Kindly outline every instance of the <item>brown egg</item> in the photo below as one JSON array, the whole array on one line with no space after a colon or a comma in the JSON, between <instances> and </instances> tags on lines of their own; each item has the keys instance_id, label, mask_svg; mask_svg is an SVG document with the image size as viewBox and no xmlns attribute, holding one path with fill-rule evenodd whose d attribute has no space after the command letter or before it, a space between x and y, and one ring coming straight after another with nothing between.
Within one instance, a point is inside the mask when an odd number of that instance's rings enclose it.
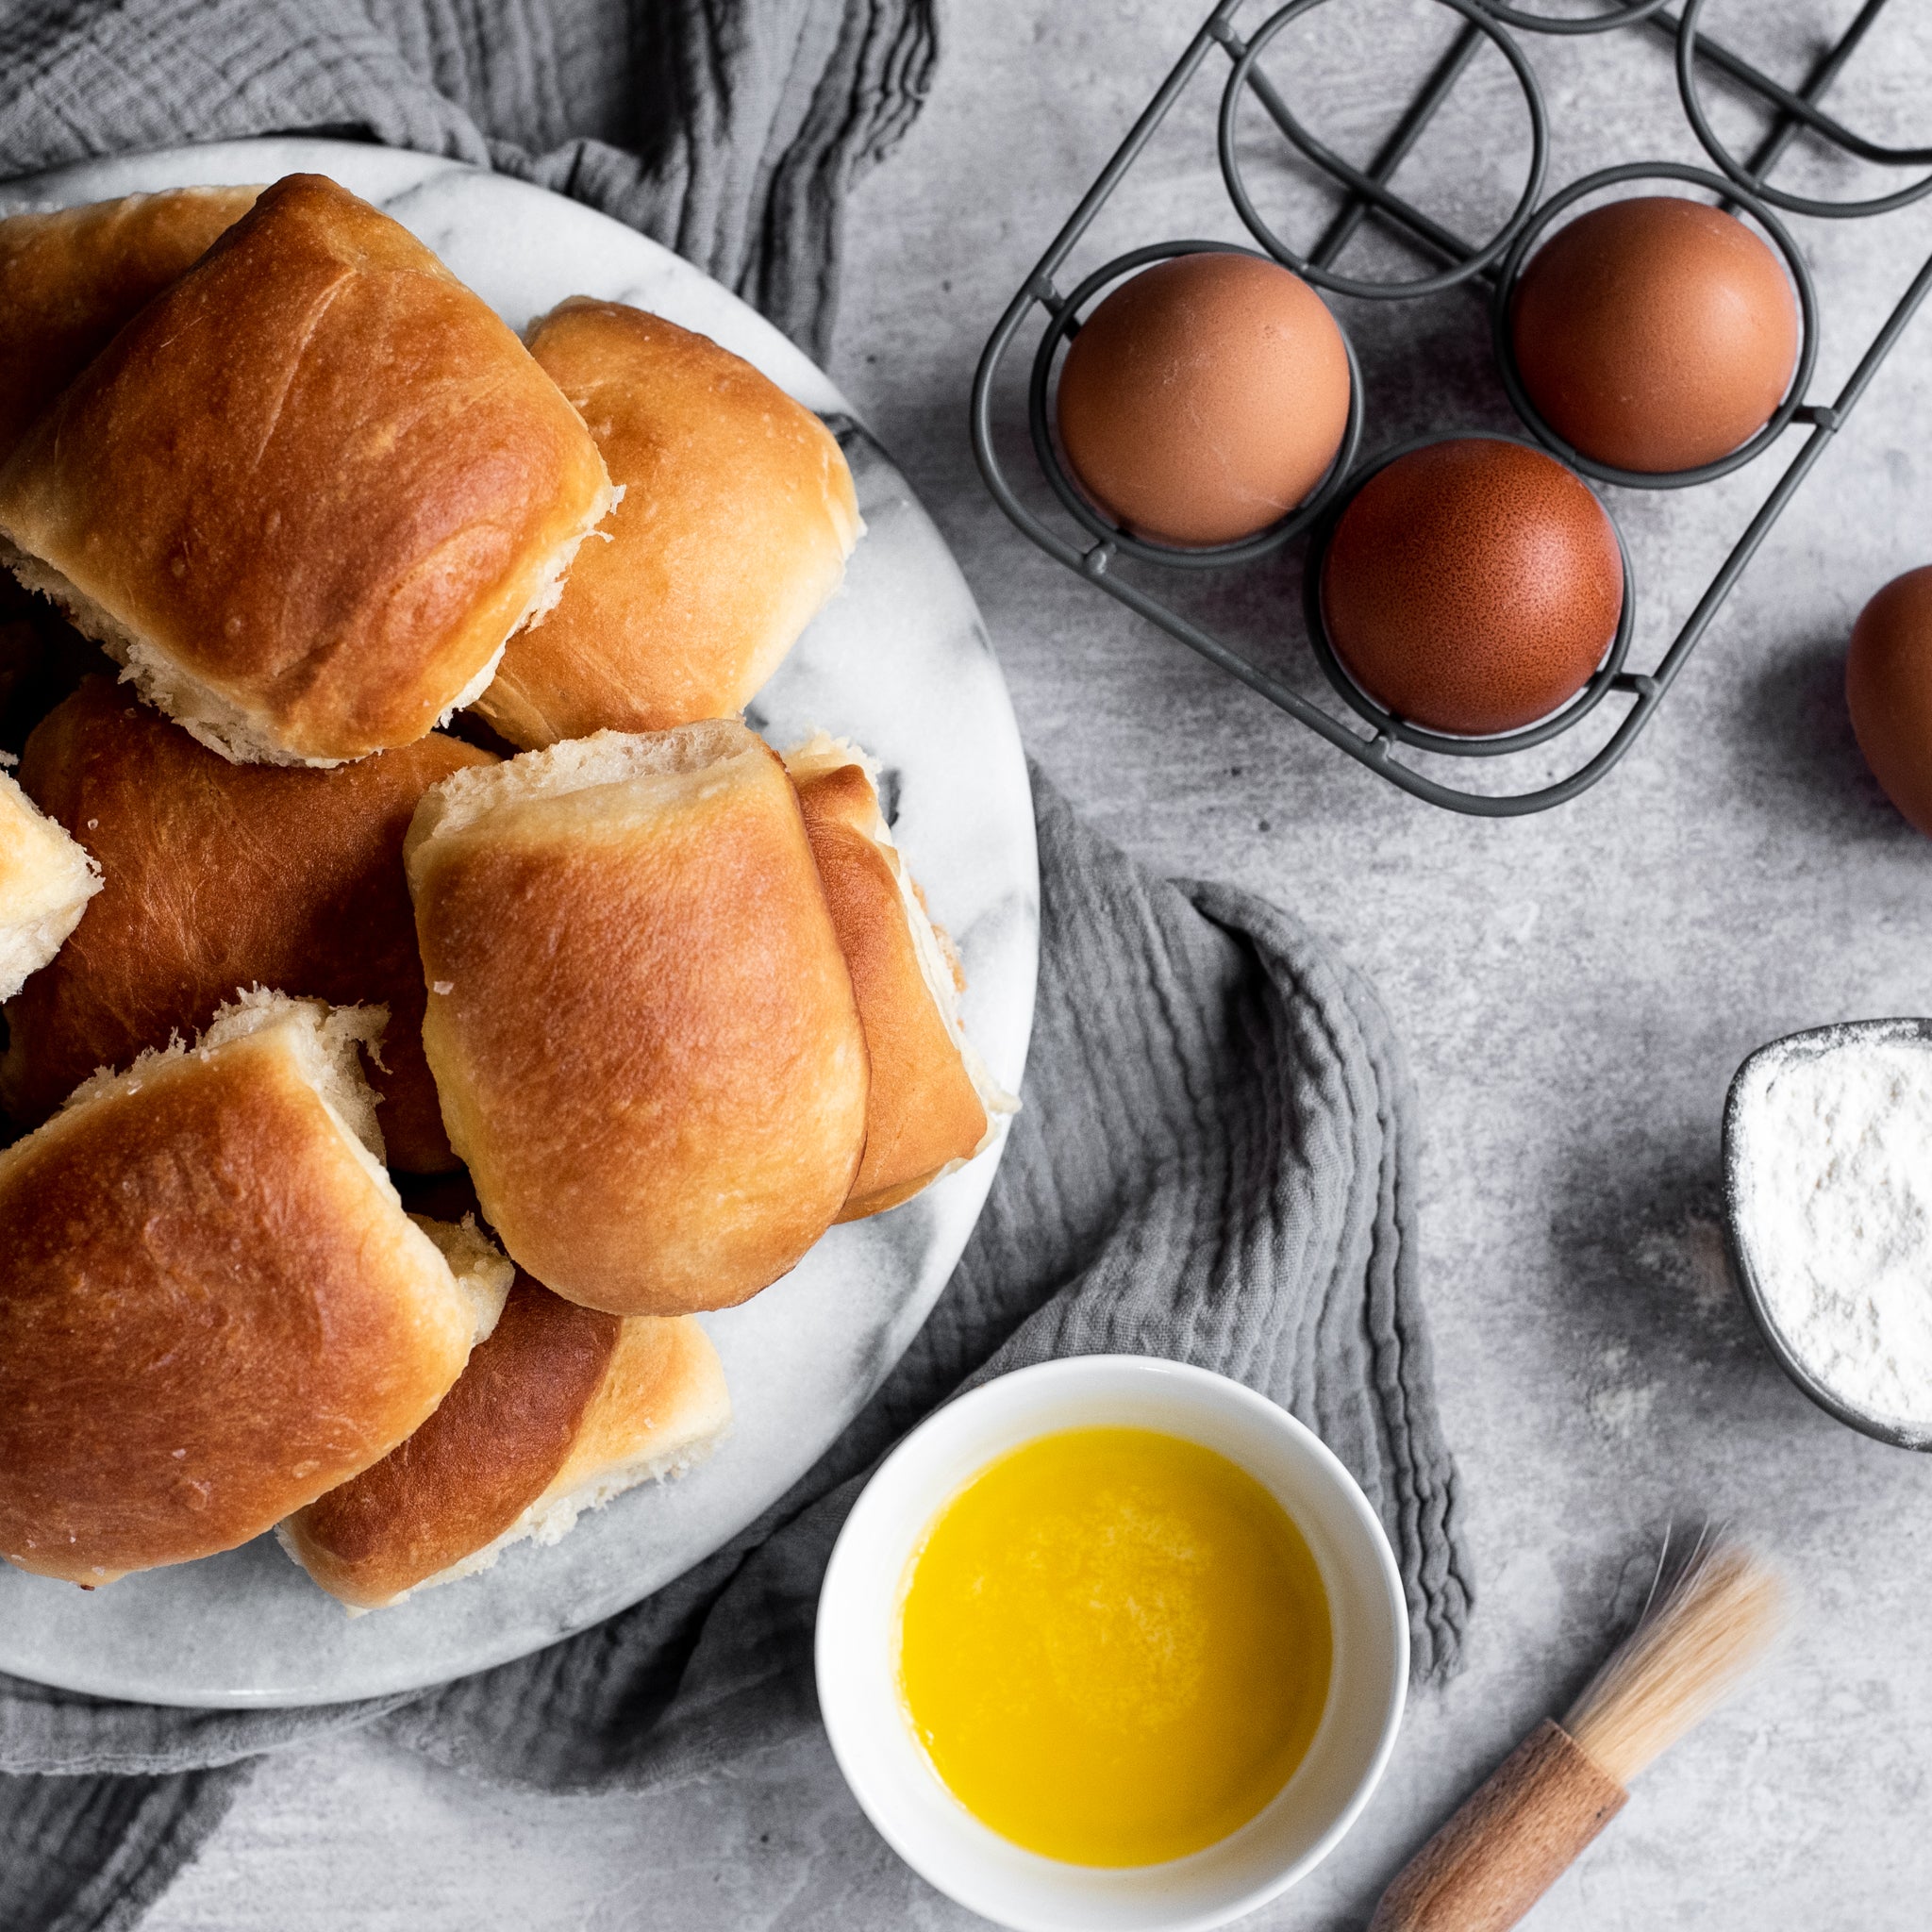
<instances>
[{"instance_id":1,"label":"brown egg","mask_svg":"<svg viewBox=\"0 0 1932 1932\"><path fill-rule=\"evenodd\" d=\"M1451 734L1488 735L1524 726L1555 709L1585 685L1613 639L1623 606L1623 566L1615 533L1601 505L1581 480L1549 455L1513 442L1468 437L1433 443L1397 458L1371 477L1342 513L1324 558L1321 590L1324 615L1335 653L1360 687L1405 721Z\"/></svg>"},{"instance_id":2,"label":"brown egg","mask_svg":"<svg viewBox=\"0 0 1932 1932\"><path fill-rule=\"evenodd\" d=\"M1138 274L1103 299L1070 344L1058 383L1057 417L1062 451L1081 488L1101 509L1135 535L1174 545L1201 546L1234 541L1263 529L1306 499L1334 459L1344 434L1350 393L1349 365L1341 331L1320 297L1301 278L1272 261L1231 252L1174 257Z\"/></svg>"},{"instance_id":3,"label":"brown egg","mask_svg":"<svg viewBox=\"0 0 1932 1932\"><path fill-rule=\"evenodd\" d=\"M1870 769L1897 809L1918 830L1932 838L1932 565L1913 570L1886 584L1868 603L1854 627L1846 665L1846 695L1857 741Z\"/></svg>"},{"instance_id":4,"label":"brown egg","mask_svg":"<svg viewBox=\"0 0 1932 1932\"><path fill-rule=\"evenodd\" d=\"M1512 292L1510 323L1516 358L1529 397L1557 434L1581 454L1612 467L1654 475L1698 467L1728 455L1762 427L1780 405L1796 366L1800 338L1799 308L1787 271L1775 252L1742 222L1714 208L1679 196L1625 199L1591 210L1558 230L1529 261Z\"/></svg>"}]
</instances>

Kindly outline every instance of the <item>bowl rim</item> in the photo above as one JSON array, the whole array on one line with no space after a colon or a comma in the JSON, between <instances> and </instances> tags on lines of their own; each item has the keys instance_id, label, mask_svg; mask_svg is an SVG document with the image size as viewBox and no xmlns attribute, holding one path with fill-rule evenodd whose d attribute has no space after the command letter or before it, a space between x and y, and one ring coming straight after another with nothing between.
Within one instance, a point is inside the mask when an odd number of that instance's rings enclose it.
<instances>
[{"instance_id":1,"label":"bowl rim","mask_svg":"<svg viewBox=\"0 0 1932 1932\"><path fill-rule=\"evenodd\" d=\"M821 1588L814 1636L814 1666L821 1717L841 1774L870 1824L912 1871L958 1904L1022 1932L1058 1932L1061 1920L1003 1908L996 1918L985 1898L970 1897L934 1874L924 1858L877 1810L843 1740L854 1720L837 1694L826 1696L827 1678L839 1679L830 1656L841 1638L824 1612L854 1559L853 1551L873 1509L883 1508L881 1480L918 1443L940 1432L964 1430L975 1411L996 1398L1011 1401L1015 1384L1029 1391L1037 1412L1021 1441L1030 1441L1074 1424L1055 1413L1057 1393L1089 1381L1145 1378L1151 1385L1184 1386L1194 1395L1242 1413L1304 1451L1344 1505L1379 1579L1391 1615L1390 1688L1372 1755L1358 1779L1312 1843L1234 1897L1204 1907L1179 1906L1172 1917L1143 1925L1143 1932L1207 1932L1254 1911L1304 1878L1329 1855L1360 1817L1387 1772L1407 1707L1410 1656L1409 1610L1402 1577L1380 1516L1347 1466L1312 1429L1272 1399L1220 1372L1158 1357L1115 1353L1058 1357L1008 1371L954 1396L910 1429L873 1470L835 1541ZM1155 1874L1211 1856L1224 1840L1183 1858L1119 1870ZM1177 1415L1172 1433L1192 1441L1185 1416ZM928 1518L946 1499L935 1495L928 1503Z\"/></svg>"},{"instance_id":2,"label":"bowl rim","mask_svg":"<svg viewBox=\"0 0 1932 1932\"><path fill-rule=\"evenodd\" d=\"M1907 1015L1829 1023L1785 1035L1763 1043L1745 1058L1729 1082L1723 1115L1722 1153L1724 1245L1733 1274L1767 1348L1787 1376L1814 1405L1848 1427L1890 1446L1916 1452L1932 1452L1932 1423L1918 1424L1857 1407L1834 1391L1817 1375L1788 1337L1772 1309L1742 1232L1742 1174L1746 1164L1740 1144L1740 1122L1745 1111L1744 1090L1753 1071L1767 1058L1804 1045L1813 1058L1860 1040L1909 1039L1932 1045L1932 1020Z\"/></svg>"}]
</instances>

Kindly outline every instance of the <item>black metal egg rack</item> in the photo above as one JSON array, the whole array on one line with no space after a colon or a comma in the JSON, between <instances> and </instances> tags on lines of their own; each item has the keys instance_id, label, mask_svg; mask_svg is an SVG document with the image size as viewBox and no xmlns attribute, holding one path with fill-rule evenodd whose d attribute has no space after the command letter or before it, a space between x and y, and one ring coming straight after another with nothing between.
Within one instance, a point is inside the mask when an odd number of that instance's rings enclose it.
<instances>
[{"instance_id":1,"label":"black metal egg rack","mask_svg":"<svg viewBox=\"0 0 1932 1932\"><path fill-rule=\"evenodd\" d=\"M1461 20L1457 35L1365 167L1356 167L1305 125L1257 63L1286 27L1334 0L1289 0L1244 37L1233 24L1249 0L1220 0L1002 315L980 358L970 405L973 443L985 482L1006 514L1041 549L1409 794L1447 808L1488 817L1523 816L1569 801L1600 780L1634 744L1783 510L1852 411L1932 287L1932 257L1925 261L1832 401L1809 400L1820 326L1814 277L1779 212L1831 220L1882 216L1932 193L1932 148L1904 149L1865 140L1820 105L1889 2L1869 0L1799 86L1787 87L1698 28L1707 0L1606 0L1590 15L1543 15L1500 0L1433 0ZM1752 463L1794 426L1809 431L1661 657L1647 672L1627 664L1637 597L1626 547L1623 610L1615 636L1592 677L1564 708L1524 728L1482 738L1425 730L1390 712L1351 679L1328 642L1319 591L1324 549L1342 509L1374 471L1435 436L1360 460L1363 384L1352 343L1349 411L1340 451L1311 497L1269 528L1237 542L1185 550L1122 530L1091 505L1064 468L1051 425L1057 358L1097 296L1155 260L1233 245L1201 239L1153 243L1118 256L1063 292L1055 278L1180 98L1217 52L1229 61L1218 115L1219 168L1229 197L1258 249L1327 293L1382 302L1430 296L1480 277L1491 285L1490 324L1502 387L1535 443L1597 483L1653 490L1699 486ZM1754 220L1786 260L1801 308L1798 366L1779 409L1753 438L1719 461L1666 475L1629 473L1591 460L1555 434L1524 391L1507 327L1509 293L1530 252L1555 221L1585 197L1641 179L1690 184ZM1549 139L1542 90L1515 32L1574 35L1637 28L1672 39L1684 113L1716 170L1662 160L1606 167L1542 199ZM1485 44L1507 61L1529 112L1528 176L1510 217L1484 243L1473 244L1391 189L1391 179ZM1306 538L1303 607L1308 644L1344 710L1328 710L1116 567L1124 559L1187 574L1257 564ZM1343 192L1342 205L1307 255L1296 252L1263 218L1249 192L1239 145L1240 119L1251 99L1301 156ZM1526 791L1492 794L1444 783L1404 759L1404 750L1490 759L1540 747L1569 732L1607 699L1625 708L1607 741L1566 775ZM1035 313L1041 319L1027 390L1032 454L1072 527L1054 525L1021 500L994 445L994 387L1008 355ZM1801 134L1864 163L1929 171L1890 193L1833 202L1786 191L1767 177ZM1706 67L1771 111L1771 128L1745 159L1732 154L1713 129L1699 90ZM1344 275L1333 265L1365 221L1374 221L1437 267L1395 282Z\"/></svg>"}]
</instances>

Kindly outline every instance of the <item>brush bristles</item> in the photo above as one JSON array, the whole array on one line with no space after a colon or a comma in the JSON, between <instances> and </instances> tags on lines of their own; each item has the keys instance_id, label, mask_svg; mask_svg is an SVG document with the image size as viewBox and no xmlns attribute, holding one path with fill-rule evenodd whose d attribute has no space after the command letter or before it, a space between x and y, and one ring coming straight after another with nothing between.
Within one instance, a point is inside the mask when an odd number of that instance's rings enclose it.
<instances>
[{"instance_id":1,"label":"brush bristles","mask_svg":"<svg viewBox=\"0 0 1932 1932\"><path fill-rule=\"evenodd\" d=\"M1649 1606L1631 1633L1591 1681L1565 1719L1563 1727L1594 1762L1624 1786L1712 1710L1772 1644L1784 1622L1785 1595L1781 1580L1747 1548L1721 1538L1700 1545L1668 1589Z\"/></svg>"}]
</instances>

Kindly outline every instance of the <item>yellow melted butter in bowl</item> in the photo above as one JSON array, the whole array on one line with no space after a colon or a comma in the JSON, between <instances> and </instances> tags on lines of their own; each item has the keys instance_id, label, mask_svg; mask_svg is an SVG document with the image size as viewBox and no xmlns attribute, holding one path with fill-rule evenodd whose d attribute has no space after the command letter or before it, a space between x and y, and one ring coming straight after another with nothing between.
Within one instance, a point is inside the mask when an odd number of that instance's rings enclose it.
<instances>
[{"instance_id":1,"label":"yellow melted butter in bowl","mask_svg":"<svg viewBox=\"0 0 1932 1932\"><path fill-rule=\"evenodd\" d=\"M1014 1449L979 1471L934 1517L908 1568L899 1623L899 1687L907 1714L939 1776L966 1809L1012 1842L1055 1859L1098 1867L1141 1866L1177 1858L1220 1841L1263 1809L1291 1777L1311 1745L1328 1697L1333 1626L1318 1567L1298 1527L1267 1489L1228 1458L1185 1439L1140 1427L1088 1427L1049 1434Z\"/></svg>"}]
</instances>

